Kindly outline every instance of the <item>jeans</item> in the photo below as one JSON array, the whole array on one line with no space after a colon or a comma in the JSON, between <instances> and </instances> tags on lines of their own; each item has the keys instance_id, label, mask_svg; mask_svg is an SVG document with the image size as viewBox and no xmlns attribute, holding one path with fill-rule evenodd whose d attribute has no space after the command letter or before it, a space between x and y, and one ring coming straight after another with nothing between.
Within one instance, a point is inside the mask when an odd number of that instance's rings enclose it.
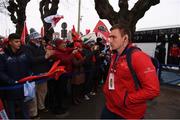
<instances>
[{"instance_id":1,"label":"jeans","mask_svg":"<svg viewBox=\"0 0 180 120\"><path fill-rule=\"evenodd\" d=\"M114 113L113 113L110 111L105 107L104 107L101 114L101 119L126 119L122 117Z\"/></svg>"},{"instance_id":2,"label":"jeans","mask_svg":"<svg viewBox=\"0 0 180 120\"><path fill-rule=\"evenodd\" d=\"M6 100L7 105L6 108L7 113L9 118L11 119L15 119L20 118L28 119L29 117L27 106L25 102L24 103L24 99L20 100ZM17 107L19 108L19 113L18 111L19 115L15 113L17 112L16 111ZM16 108L16 104L17 106Z\"/></svg>"}]
</instances>

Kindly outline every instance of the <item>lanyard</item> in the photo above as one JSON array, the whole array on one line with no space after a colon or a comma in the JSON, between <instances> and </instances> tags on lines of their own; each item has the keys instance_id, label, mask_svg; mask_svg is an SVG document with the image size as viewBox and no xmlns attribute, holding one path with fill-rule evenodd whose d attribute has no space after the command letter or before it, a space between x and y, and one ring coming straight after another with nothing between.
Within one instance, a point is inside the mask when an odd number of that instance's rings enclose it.
<instances>
[{"instance_id":1,"label":"lanyard","mask_svg":"<svg viewBox=\"0 0 180 120\"><path fill-rule=\"evenodd\" d=\"M116 72L117 64L118 61L120 57L126 54L128 50L128 45L127 45L121 54L116 53L116 58L114 60L113 64L111 68L111 72Z\"/></svg>"}]
</instances>

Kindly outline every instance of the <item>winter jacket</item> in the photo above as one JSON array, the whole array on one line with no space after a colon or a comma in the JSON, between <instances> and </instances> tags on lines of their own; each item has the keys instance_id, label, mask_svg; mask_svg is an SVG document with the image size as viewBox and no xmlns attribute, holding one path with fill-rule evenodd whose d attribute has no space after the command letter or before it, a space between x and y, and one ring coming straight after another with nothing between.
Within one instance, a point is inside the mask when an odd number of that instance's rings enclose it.
<instances>
[{"instance_id":1,"label":"winter jacket","mask_svg":"<svg viewBox=\"0 0 180 120\"><path fill-rule=\"evenodd\" d=\"M48 72L49 68L50 70L51 64L48 59L47 61L45 58L45 51L43 47L44 46L39 46L39 47L32 43L31 43L27 46L29 54L31 55L34 60L35 58L37 62L38 61L39 58L40 60L40 62L38 62L34 63L32 67L31 65L31 69L33 73L34 74L39 75L37 74Z\"/></svg>"},{"instance_id":2,"label":"winter jacket","mask_svg":"<svg viewBox=\"0 0 180 120\"><path fill-rule=\"evenodd\" d=\"M74 55L73 59L72 60L73 75L71 82L72 84L79 85L84 83L85 81L85 73L83 65L84 63L84 59L79 59Z\"/></svg>"},{"instance_id":3,"label":"winter jacket","mask_svg":"<svg viewBox=\"0 0 180 120\"><path fill-rule=\"evenodd\" d=\"M103 90L106 100L106 107L112 112L124 118L129 119L143 118L146 110L146 101L155 97L158 96L160 91L158 77L157 77L155 68L152 63L148 55L147 55L141 51L137 51L132 53L132 59L131 57L132 65L137 75L142 87L138 90L136 90L135 84L132 76L128 67L125 54L119 57L119 58L116 63L116 71L112 72L114 73L114 81L115 89L113 90L109 90L108 86L109 80L109 75L112 71L112 67L114 63L116 56L116 54L113 55L107 79L104 85Z\"/></svg>"},{"instance_id":4,"label":"winter jacket","mask_svg":"<svg viewBox=\"0 0 180 120\"><path fill-rule=\"evenodd\" d=\"M56 49L54 53L55 58L59 60L61 60L60 65L65 66L65 70L68 72L71 72L72 70L72 64L73 54L72 53L73 49L71 48L66 48L64 49Z\"/></svg>"},{"instance_id":5,"label":"winter jacket","mask_svg":"<svg viewBox=\"0 0 180 120\"><path fill-rule=\"evenodd\" d=\"M26 53L24 48L21 48L17 53L13 53L11 49L11 48L8 47L8 48L4 50L4 53L0 55L0 80L2 84L1 85L9 86L13 86L15 85L15 81L18 81L20 79L30 75L31 73L29 67L30 69L31 61L31 57L29 57L27 53ZM5 100L6 99L23 99L24 97L23 87L21 87L16 89L10 90L6 90L4 93Z\"/></svg>"},{"instance_id":6,"label":"winter jacket","mask_svg":"<svg viewBox=\"0 0 180 120\"><path fill-rule=\"evenodd\" d=\"M178 47L171 47L170 50L170 56L175 57L179 57L180 56L180 52L178 51L180 51Z\"/></svg>"}]
</instances>

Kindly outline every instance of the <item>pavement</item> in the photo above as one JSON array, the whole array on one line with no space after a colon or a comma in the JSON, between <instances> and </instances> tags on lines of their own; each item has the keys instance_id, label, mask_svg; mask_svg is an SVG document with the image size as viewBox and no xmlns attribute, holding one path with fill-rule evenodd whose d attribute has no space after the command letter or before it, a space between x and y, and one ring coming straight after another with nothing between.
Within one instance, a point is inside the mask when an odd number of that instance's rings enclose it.
<instances>
[{"instance_id":1,"label":"pavement","mask_svg":"<svg viewBox=\"0 0 180 120\"><path fill-rule=\"evenodd\" d=\"M180 87L174 87L167 85L161 85L161 89L160 96L153 100L148 102L148 107L147 111L145 115L145 119L180 119ZM101 112L102 109L104 105L105 101L105 100L102 92L100 88L95 96L91 96L91 99L88 101L84 100L84 102L78 105L72 105L67 99L66 104L68 103L69 107L68 113L63 116L64 115L55 115L49 112L47 113L40 113L41 120L42 119L85 119L99 119Z\"/></svg>"}]
</instances>

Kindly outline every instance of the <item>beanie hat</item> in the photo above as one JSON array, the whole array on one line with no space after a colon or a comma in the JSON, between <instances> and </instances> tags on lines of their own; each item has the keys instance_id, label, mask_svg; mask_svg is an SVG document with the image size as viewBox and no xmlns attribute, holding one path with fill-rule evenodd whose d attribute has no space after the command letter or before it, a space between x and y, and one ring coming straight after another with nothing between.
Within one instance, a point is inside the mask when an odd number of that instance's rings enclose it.
<instances>
[{"instance_id":1,"label":"beanie hat","mask_svg":"<svg viewBox=\"0 0 180 120\"><path fill-rule=\"evenodd\" d=\"M30 31L30 39L37 39L41 38L41 35L33 28L31 28Z\"/></svg>"}]
</instances>

